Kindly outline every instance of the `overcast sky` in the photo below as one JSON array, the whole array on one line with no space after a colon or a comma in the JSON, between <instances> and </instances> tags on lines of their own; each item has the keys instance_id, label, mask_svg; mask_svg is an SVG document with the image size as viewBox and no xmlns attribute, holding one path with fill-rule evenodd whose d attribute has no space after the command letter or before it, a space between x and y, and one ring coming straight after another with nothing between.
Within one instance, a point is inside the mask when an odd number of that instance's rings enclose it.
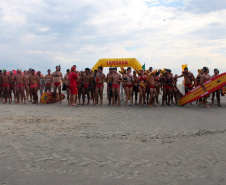
<instances>
[{"instance_id":1,"label":"overcast sky","mask_svg":"<svg viewBox=\"0 0 226 185\"><path fill-rule=\"evenodd\" d=\"M137 58L143 66L144 62L147 67L151 66L154 68L168 68L172 69L173 73L181 73L181 64L188 64L189 70L196 74L197 69L207 65L211 71L215 68L219 68L221 72L226 72L226 0L68 0L64 1L60 0L0 0L0 69L5 68L9 70L19 68L24 69L33 68L36 70L41 70L44 75L49 67L53 71L56 65L61 64L63 72L75 63L80 71L86 67L92 68L99 58L117 58L126 57Z\"/></svg>"}]
</instances>

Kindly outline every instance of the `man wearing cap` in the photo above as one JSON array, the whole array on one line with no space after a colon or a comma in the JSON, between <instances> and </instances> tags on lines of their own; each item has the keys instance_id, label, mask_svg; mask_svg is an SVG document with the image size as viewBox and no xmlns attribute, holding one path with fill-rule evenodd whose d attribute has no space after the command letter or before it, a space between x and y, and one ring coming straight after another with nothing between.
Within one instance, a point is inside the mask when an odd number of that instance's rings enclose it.
<instances>
[{"instance_id":1,"label":"man wearing cap","mask_svg":"<svg viewBox=\"0 0 226 185\"><path fill-rule=\"evenodd\" d=\"M3 74L1 75L1 79L2 85L3 95L5 99L4 105L5 104L6 104L9 98L9 103L11 103L10 100L10 77L6 72L8 71L5 69L3 69Z\"/></svg>"},{"instance_id":2,"label":"man wearing cap","mask_svg":"<svg viewBox=\"0 0 226 185\"><path fill-rule=\"evenodd\" d=\"M134 78L133 85L133 97L135 93L135 105L137 105L137 100L139 89L139 77L137 75L136 71L133 71L133 80Z\"/></svg>"},{"instance_id":3,"label":"man wearing cap","mask_svg":"<svg viewBox=\"0 0 226 185\"><path fill-rule=\"evenodd\" d=\"M75 72L78 76L80 78L76 78L76 82L78 93L76 96L77 96L76 99L76 105L77 103L77 98L79 102L78 105L82 104L81 103L81 95L82 91L81 86L81 74L76 68L77 68L76 65L73 65L73 67L75 67Z\"/></svg>"},{"instance_id":4,"label":"man wearing cap","mask_svg":"<svg viewBox=\"0 0 226 185\"><path fill-rule=\"evenodd\" d=\"M53 78L54 90L55 102L57 101L56 96L57 98L56 93L58 88L60 100L60 103L62 103L61 90L61 80L63 80L63 76L61 72L60 71L60 66L56 66L56 71L52 74Z\"/></svg>"},{"instance_id":5,"label":"man wearing cap","mask_svg":"<svg viewBox=\"0 0 226 185\"><path fill-rule=\"evenodd\" d=\"M23 100L26 105L26 100L25 93L24 91L27 83L26 81L26 77L23 75L21 70L17 70L17 75L15 76L16 90L17 101L15 102L18 104L21 96L21 103L23 103Z\"/></svg>"},{"instance_id":6,"label":"man wearing cap","mask_svg":"<svg viewBox=\"0 0 226 185\"><path fill-rule=\"evenodd\" d=\"M209 69L207 67L203 67L204 74L201 76L200 83L204 91L206 92L206 87L205 89L204 83L211 78L209 74ZM204 106L207 108L211 108L207 105L207 100L209 96L209 95L203 97L203 103L202 101L203 105Z\"/></svg>"},{"instance_id":7,"label":"man wearing cap","mask_svg":"<svg viewBox=\"0 0 226 185\"><path fill-rule=\"evenodd\" d=\"M112 105L115 106L116 101L116 97L118 101L118 106L120 106L120 82L122 82L122 80L121 75L117 72L117 68L112 68L113 72L112 77L112 91L113 101Z\"/></svg>"},{"instance_id":8,"label":"man wearing cap","mask_svg":"<svg viewBox=\"0 0 226 185\"><path fill-rule=\"evenodd\" d=\"M47 75L45 77L45 81L46 79L45 84L45 92L49 91L50 92L51 92L52 86L52 82L53 78L51 72L51 71L49 68L47 71Z\"/></svg>"},{"instance_id":9,"label":"man wearing cap","mask_svg":"<svg viewBox=\"0 0 226 185\"><path fill-rule=\"evenodd\" d=\"M100 66L99 65L98 70L96 77L96 90L95 94L96 96L95 105L98 104L97 100L98 98L98 94L100 97L100 106L104 105L103 104L103 94L104 84L102 84L106 81L105 76L106 75L102 72L103 70L102 66Z\"/></svg>"},{"instance_id":10,"label":"man wearing cap","mask_svg":"<svg viewBox=\"0 0 226 185\"><path fill-rule=\"evenodd\" d=\"M70 90L69 86L70 84L69 79L69 75L71 71L69 70L71 69L67 69L66 72L65 77L64 75L64 79L63 82L65 87L66 85L66 90L68 103L70 106ZM65 90L64 88L63 90Z\"/></svg>"},{"instance_id":11,"label":"man wearing cap","mask_svg":"<svg viewBox=\"0 0 226 185\"><path fill-rule=\"evenodd\" d=\"M107 95L109 103L108 105L111 105L112 93L112 80L113 68L109 68L109 73L107 75L107 84L108 82L107 87Z\"/></svg>"},{"instance_id":12,"label":"man wearing cap","mask_svg":"<svg viewBox=\"0 0 226 185\"><path fill-rule=\"evenodd\" d=\"M34 69L31 70L31 75L29 76L28 81L30 85L31 92L33 96L34 101L33 104L38 104L38 96L37 94L39 82L39 78L37 74L36 75Z\"/></svg>"},{"instance_id":13,"label":"man wearing cap","mask_svg":"<svg viewBox=\"0 0 226 185\"><path fill-rule=\"evenodd\" d=\"M28 78L28 74L26 70L24 70L24 76L26 80L25 90L26 92L26 100L28 100L29 95L29 91Z\"/></svg>"},{"instance_id":14,"label":"man wearing cap","mask_svg":"<svg viewBox=\"0 0 226 185\"><path fill-rule=\"evenodd\" d=\"M85 95L87 95L87 99L88 99L87 105L89 105L90 100L90 96L89 89L91 89L92 84L92 80L91 76L89 72L89 68L86 68L85 71L85 75L82 76L82 85L83 83L82 90L82 98L83 102L82 105L84 105L85 99Z\"/></svg>"},{"instance_id":15,"label":"man wearing cap","mask_svg":"<svg viewBox=\"0 0 226 185\"><path fill-rule=\"evenodd\" d=\"M173 77L170 73L168 68L167 70L166 68L165 73L161 78L161 90L162 88L162 84L163 86L163 92L162 101L162 105L163 107L166 100L166 104L169 106L170 106L170 102L171 96L172 88L174 81Z\"/></svg>"},{"instance_id":16,"label":"man wearing cap","mask_svg":"<svg viewBox=\"0 0 226 185\"><path fill-rule=\"evenodd\" d=\"M10 100L12 103L12 92L14 96L14 101L16 101L15 86L15 77L12 70L11 72L10 70Z\"/></svg>"},{"instance_id":17,"label":"man wearing cap","mask_svg":"<svg viewBox=\"0 0 226 185\"><path fill-rule=\"evenodd\" d=\"M44 79L43 81L44 77L41 73L41 71L38 71L37 74L39 78L40 82L39 80L39 84L38 88L40 91L41 96L42 94L45 86L45 82Z\"/></svg>"},{"instance_id":18,"label":"man wearing cap","mask_svg":"<svg viewBox=\"0 0 226 185\"><path fill-rule=\"evenodd\" d=\"M219 107L221 107L220 100L220 89L216 90L216 91L212 93L212 101L211 106L213 106L214 102L214 98L216 93L217 102ZM214 75L211 77L214 77L218 75L219 75L219 70L218 69L214 69Z\"/></svg>"},{"instance_id":19,"label":"man wearing cap","mask_svg":"<svg viewBox=\"0 0 226 185\"><path fill-rule=\"evenodd\" d=\"M76 102L77 96L76 96L78 93L77 85L76 83L76 79L80 77L76 74L75 69L76 71L76 67L72 66L71 69L71 73L69 75L69 80L70 86L69 84L70 90L70 96L71 104L72 106L76 106L77 108Z\"/></svg>"}]
</instances>

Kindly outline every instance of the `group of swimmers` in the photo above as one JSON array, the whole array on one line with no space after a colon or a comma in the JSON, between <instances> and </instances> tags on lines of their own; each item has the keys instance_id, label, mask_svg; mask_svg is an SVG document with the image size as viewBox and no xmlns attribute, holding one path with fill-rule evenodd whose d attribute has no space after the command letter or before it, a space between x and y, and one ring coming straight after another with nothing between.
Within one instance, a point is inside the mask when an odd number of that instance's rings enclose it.
<instances>
[{"instance_id":1,"label":"group of swimmers","mask_svg":"<svg viewBox=\"0 0 226 185\"><path fill-rule=\"evenodd\" d=\"M48 74L44 77L39 70L36 74L34 69L31 69L23 71L18 69L15 76L11 70L8 75L6 70L0 70L0 101L4 101L4 103L12 103L12 94L14 94L14 100L16 103L30 101L34 104L38 104L38 89L41 92L50 92L53 87L56 102L57 100L57 91L58 91L61 104L61 91L64 90L67 92L67 98L68 104L73 106L84 105L86 101L87 105L89 105L91 100L95 106L97 104L103 105L103 97L104 83L107 82L107 92L108 104L113 106L117 105L120 106L120 91L122 86L126 96L126 105L128 106L130 100L130 105L133 106L133 100L135 100L135 105L142 105L146 104L150 107L160 102L158 98L161 90L163 91L162 100L162 106L166 105L170 106L173 103L178 103L178 94L179 90L177 87L177 79L184 76L185 86L185 93L193 89L194 86L201 85L205 91L204 82L210 79L209 70L207 67L203 67L195 79L193 73L189 72L187 66L180 76L172 74L170 69L165 69L165 71L153 71L151 66L148 71L141 70L132 72L132 68L130 66L124 71L117 72L117 68L109 68L109 72L106 76L103 72L103 69L100 65L97 70L92 71L91 69L87 68L83 71L76 70L76 64L70 68L72 69L67 69L66 74L63 76L60 70L60 66L56 66L56 70L52 74L50 69L47 70ZM200 105L209 108L207 101L208 96L206 96L196 102ZM218 90L212 94L212 105L213 105L215 93L217 98L218 106L221 106L220 101L220 90ZM219 75L219 70L214 68L214 76ZM139 101L138 98L138 93L139 95Z\"/></svg>"}]
</instances>

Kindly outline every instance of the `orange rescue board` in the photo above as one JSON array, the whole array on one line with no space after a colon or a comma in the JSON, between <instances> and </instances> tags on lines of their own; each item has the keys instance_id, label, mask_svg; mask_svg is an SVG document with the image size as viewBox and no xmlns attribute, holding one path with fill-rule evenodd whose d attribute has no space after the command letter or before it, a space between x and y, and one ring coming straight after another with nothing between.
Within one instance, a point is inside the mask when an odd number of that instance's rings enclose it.
<instances>
[{"instance_id":1,"label":"orange rescue board","mask_svg":"<svg viewBox=\"0 0 226 185\"><path fill-rule=\"evenodd\" d=\"M201 86L201 85L198 86L193 89L186 94L178 101L178 105L184 105L188 103L190 103L199 99L221 88L226 85L226 73L222 73L222 74L216 76L211 78L211 79L205 82L204 85L207 91L205 92Z\"/></svg>"},{"instance_id":2,"label":"orange rescue board","mask_svg":"<svg viewBox=\"0 0 226 185\"><path fill-rule=\"evenodd\" d=\"M54 93L55 92L46 92L44 93L43 93L40 99L40 102L44 104L54 103L55 102ZM57 99L56 97L58 103L60 100L60 98L59 93L56 93ZM64 94L61 94L61 98L62 100L66 97L65 96Z\"/></svg>"}]
</instances>

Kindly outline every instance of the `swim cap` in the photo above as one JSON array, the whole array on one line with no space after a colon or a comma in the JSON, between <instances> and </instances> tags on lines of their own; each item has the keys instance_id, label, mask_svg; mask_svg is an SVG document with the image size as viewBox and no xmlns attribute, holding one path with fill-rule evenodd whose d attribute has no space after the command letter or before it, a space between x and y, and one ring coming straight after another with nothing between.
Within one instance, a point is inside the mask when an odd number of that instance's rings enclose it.
<instances>
[{"instance_id":1,"label":"swim cap","mask_svg":"<svg viewBox=\"0 0 226 185\"><path fill-rule=\"evenodd\" d=\"M72 66L71 69L71 71L73 71L77 68L73 66Z\"/></svg>"}]
</instances>

